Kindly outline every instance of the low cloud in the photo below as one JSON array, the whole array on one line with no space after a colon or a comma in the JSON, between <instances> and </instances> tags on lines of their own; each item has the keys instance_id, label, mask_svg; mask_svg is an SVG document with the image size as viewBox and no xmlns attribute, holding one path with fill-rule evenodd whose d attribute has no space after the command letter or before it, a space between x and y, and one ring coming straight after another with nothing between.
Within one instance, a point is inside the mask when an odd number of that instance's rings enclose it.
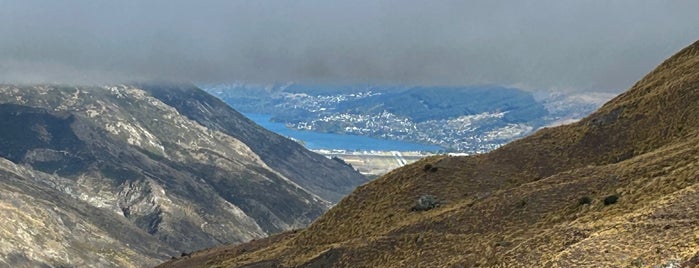
<instances>
[{"instance_id":1,"label":"low cloud","mask_svg":"<svg viewBox=\"0 0 699 268\"><path fill-rule=\"evenodd\" d=\"M599 1L419 1L415 0L299 1L222 1L91 1L87 0L51 1L0 1L3 7L0 11L0 80L4 82L43 82L92 83L149 80L168 80L210 83L238 80L261 83L294 81L324 83L370 83L420 85L462 85L485 84L516 85L523 88L580 91L622 91L667 57L699 38L698 1L655 1L633 0Z\"/></svg>"}]
</instances>

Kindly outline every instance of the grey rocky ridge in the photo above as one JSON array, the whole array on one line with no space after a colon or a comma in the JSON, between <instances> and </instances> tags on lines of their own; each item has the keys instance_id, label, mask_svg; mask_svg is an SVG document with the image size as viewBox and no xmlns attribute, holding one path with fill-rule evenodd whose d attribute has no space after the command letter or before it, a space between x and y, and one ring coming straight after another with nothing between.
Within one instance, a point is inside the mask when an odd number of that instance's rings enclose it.
<instances>
[{"instance_id":1,"label":"grey rocky ridge","mask_svg":"<svg viewBox=\"0 0 699 268\"><path fill-rule=\"evenodd\" d=\"M34 86L0 85L0 215L4 222L0 227L0 266L23 264L57 266L66 265L114 267L152 265L185 252L226 243L242 242L287 230L306 226L354 188L368 180L350 167L305 150L299 144L267 131L245 118L224 103L191 85L159 84L138 85L80 86L38 85Z\"/></svg>"}]
</instances>

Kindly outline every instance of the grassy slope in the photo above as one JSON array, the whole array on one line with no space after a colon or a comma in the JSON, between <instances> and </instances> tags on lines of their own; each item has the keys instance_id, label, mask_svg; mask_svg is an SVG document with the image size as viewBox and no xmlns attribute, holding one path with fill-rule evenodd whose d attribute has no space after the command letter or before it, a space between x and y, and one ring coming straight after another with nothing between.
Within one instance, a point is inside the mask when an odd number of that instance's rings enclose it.
<instances>
[{"instance_id":1,"label":"grassy slope","mask_svg":"<svg viewBox=\"0 0 699 268\"><path fill-rule=\"evenodd\" d=\"M673 259L688 261L699 252L699 193L699 41L667 60L626 92L611 101L586 119L571 125L542 130L529 137L512 143L488 154L472 157L431 157L395 171L359 188L308 228L269 246L243 252L229 252L209 261L210 266L238 266L266 260L287 266L326 264L347 267L375 266L388 267L426 267L472 265L494 266L498 264L522 266L547 265L566 267L573 265L622 266L663 263ZM432 194L447 202L440 207L426 212L410 212L415 201L421 194ZM620 197L617 204L605 206L601 200L614 193ZM423 166L428 163L439 168L437 172L423 172ZM580 204L579 199L586 196L593 201L589 204Z\"/></svg>"}]
</instances>

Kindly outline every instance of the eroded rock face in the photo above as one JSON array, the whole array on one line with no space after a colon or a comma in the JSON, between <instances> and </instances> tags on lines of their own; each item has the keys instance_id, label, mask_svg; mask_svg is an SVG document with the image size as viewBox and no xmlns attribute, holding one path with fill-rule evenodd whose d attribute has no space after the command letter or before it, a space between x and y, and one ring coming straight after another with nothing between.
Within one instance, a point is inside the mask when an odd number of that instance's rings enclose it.
<instances>
[{"instance_id":1,"label":"eroded rock face","mask_svg":"<svg viewBox=\"0 0 699 268\"><path fill-rule=\"evenodd\" d=\"M61 179L49 174L31 170L2 159L0 165L0 216L3 220L0 230L0 266L19 267L33 267L45 265L56 266L91 266L122 267L151 265L177 252L173 249L114 213L94 206L87 202L77 199L69 194L73 190L57 191L55 187L58 183L66 187L73 187L69 181L59 182Z\"/></svg>"},{"instance_id":2,"label":"eroded rock face","mask_svg":"<svg viewBox=\"0 0 699 268\"><path fill-rule=\"evenodd\" d=\"M150 265L170 256L224 243L236 243L307 225L325 211L341 196L366 180L358 173L344 166L309 152L292 142L264 130L194 87L179 87L169 91L164 86L148 90L126 85L101 87L19 86L0 86L0 177L0 213L13 223L1 226L0 259L10 266L25 262L52 265L133 266ZM198 109L176 104L173 99L195 104Z\"/></svg>"}]
</instances>

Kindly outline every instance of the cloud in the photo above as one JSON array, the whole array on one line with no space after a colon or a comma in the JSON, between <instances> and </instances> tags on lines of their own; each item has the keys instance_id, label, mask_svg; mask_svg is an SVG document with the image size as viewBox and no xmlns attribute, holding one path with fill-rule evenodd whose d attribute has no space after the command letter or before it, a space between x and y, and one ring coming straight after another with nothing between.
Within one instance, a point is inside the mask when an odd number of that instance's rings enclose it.
<instances>
[{"instance_id":1,"label":"cloud","mask_svg":"<svg viewBox=\"0 0 699 268\"><path fill-rule=\"evenodd\" d=\"M212 83L237 80L267 83L293 81L327 83L373 83L419 85L462 85L485 84L517 85L526 88L586 91L622 91L668 56L699 38L699 17L694 14L699 8L699 1L661 1L627 0L593 1L552 0L532 1L423 1L413 0L297 1L275 0L265 1L219 0L209 1L157 0L149 1L39 0L14 1L0 0L0 82L46 82L89 83L146 80L180 80Z\"/></svg>"}]
</instances>

